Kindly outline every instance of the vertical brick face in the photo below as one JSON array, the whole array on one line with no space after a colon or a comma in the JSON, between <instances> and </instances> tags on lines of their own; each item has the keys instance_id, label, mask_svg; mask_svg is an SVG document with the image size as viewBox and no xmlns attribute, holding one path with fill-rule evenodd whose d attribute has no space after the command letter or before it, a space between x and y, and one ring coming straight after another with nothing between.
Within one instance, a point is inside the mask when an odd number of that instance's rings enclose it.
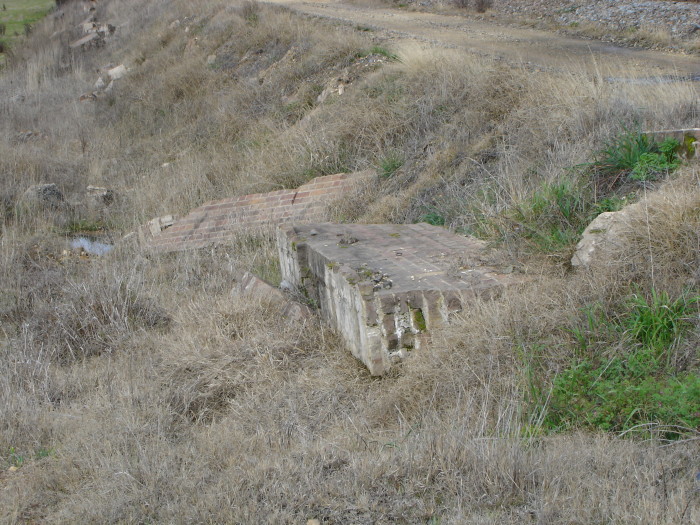
<instances>
[{"instance_id":1,"label":"vertical brick face","mask_svg":"<svg viewBox=\"0 0 700 525\"><path fill-rule=\"evenodd\" d=\"M317 178L297 189L281 190L260 194L253 194L208 202L177 221L170 227L147 239L147 245L152 249L165 252L198 248L217 243L225 243L247 226L263 224L276 224L282 222L304 222L317 221L323 218L325 207L329 202L352 190L368 176L368 171L354 174L337 174Z\"/></svg>"}]
</instances>

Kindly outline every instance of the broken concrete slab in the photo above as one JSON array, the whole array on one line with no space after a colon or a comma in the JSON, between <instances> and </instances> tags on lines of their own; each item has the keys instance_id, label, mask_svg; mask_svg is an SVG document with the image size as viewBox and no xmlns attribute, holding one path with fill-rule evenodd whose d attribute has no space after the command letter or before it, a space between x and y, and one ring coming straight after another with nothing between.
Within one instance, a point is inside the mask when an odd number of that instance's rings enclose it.
<instances>
[{"instance_id":1,"label":"broken concrete slab","mask_svg":"<svg viewBox=\"0 0 700 525\"><path fill-rule=\"evenodd\" d=\"M278 230L278 248L283 279L306 294L311 302L318 305L321 315L342 334L354 356L363 362L372 375L383 375L396 362L412 351L425 349L431 334L443 326L468 303L478 297L493 297L500 293L504 286L519 281L517 277L481 263L486 249L485 243L474 238L456 235L442 228L425 224L402 225L386 224L361 225L355 224L342 225L323 223L298 226L281 226Z\"/></svg>"},{"instance_id":2,"label":"broken concrete slab","mask_svg":"<svg viewBox=\"0 0 700 525\"><path fill-rule=\"evenodd\" d=\"M677 153L683 158L689 159L694 157L700 140L700 128L685 128L681 129L650 131L645 133L648 137L656 142L661 142L669 138L674 138L681 144L680 149Z\"/></svg>"},{"instance_id":3,"label":"broken concrete slab","mask_svg":"<svg viewBox=\"0 0 700 525\"><path fill-rule=\"evenodd\" d=\"M104 44L104 38L95 32L87 35L69 44L70 49L76 49L78 48L85 49L93 46L98 47Z\"/></svg>"}]
</instances>

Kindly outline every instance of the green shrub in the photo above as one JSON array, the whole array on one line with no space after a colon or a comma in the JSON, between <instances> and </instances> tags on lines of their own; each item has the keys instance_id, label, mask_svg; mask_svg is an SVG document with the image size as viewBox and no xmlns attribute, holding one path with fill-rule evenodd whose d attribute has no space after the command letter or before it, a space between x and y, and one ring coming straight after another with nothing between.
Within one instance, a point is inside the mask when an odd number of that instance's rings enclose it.
<instances>
[{"instance_id":1,"label":"green shrub","mask_svg":"<svg viewBox=\"0 0 700 525\"><path fill-rule=\"evenodd\" d=\"M623 326L628 334L640 344L660 353L673 345L683 332L690 326L691 306L698 302L698 297L688 298L682 295L674 301L670 300L667 292L658 293L653 289L649 301L642 294L636 293L629 300L629 313L622 319Z\"/></svg>"},{"instance_id":2,"label":"green shrub","mask_svg":"<svg viewBox=\"0 0 700 525\"><path fill-rule=\"evenodd\" d=\"M370 48L368 52L361 54L360 58L373 54L383 56L391 61L399 61L398 55L381 46L375 45Z\"/></svg>"},{"instance_id":3,"label":"green shrub","mask_svg":"<svg viewBox=\"0 0 700 525\"><path fill-rule=\"evenodd\" d=\"M627 181L643 181L654 180L675 170L681 164L677 152L681 144L671 137L659 144L650 139L647 135L636 132L626 132L600 151L592 166L602 177L607 191Z\"/></svg>"},{"instance_id":4,"label":"green shrub","mask_svg":"<svg viewBox=\"0 0 700 525\"><path fill-rule=\"evenodd\" d=\"M439 211L432 209L420 217L417 222L422 222L437 226L444 226L446 222L445 217L439 213Z\"/></svg>"}]
</instances>

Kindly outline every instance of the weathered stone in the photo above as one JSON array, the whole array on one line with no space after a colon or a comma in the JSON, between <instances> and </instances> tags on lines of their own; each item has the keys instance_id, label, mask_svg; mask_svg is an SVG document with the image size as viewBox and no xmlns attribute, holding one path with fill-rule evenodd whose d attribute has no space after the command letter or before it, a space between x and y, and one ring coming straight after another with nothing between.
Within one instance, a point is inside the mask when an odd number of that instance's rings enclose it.
<instances>
[{"instance_id":1,"label":"weathered stone","mask_svg":"<svg viewBox=\"0 0 700 525\"><path fill-rule=\"evenodd\" d=\"M86 49L90 47L98 47L104 45L104 39L97 32L93 32L69 44L70 49Z\"/></svg>"},{"instance_id":2,"label":"weathered stone","mask_svg":"<svg viewBox=\"0 0 700 525\"><path fill-rule=\"evenodd\" d=\"M631 215L637 212L640 203L629 205L617 212L605 212L597 216L584 231L571 261L573 267L583 268L607 263L612 252L624 249L626 242L625 232L629 230L629 223Z\"/></svg>"},{"instance_id":3,"label":"weathered stone","mask_svg":"<svg viewBox=\"0 0 700 525\"><path fill-rule=\"evenodd\" d=\"M147 225L151 235L155 235L160 234L160 232L166 229L174 224L175 220L172 215L164 216L152 219Z\"/></svg>"},{"instance_id":4,"label":"weathered stone","mask_svg":"<svg viewBox=\"0 0 700 525\"><path fill-rule=\"evenodd\" d=\"M111 205L115 199L115 195L113 190L101 187L87 186L86 190L88 203L89 207L105 207Z\"/></svg>"},{"instance_id":5,"label":"weathered stone","mask_svg":"<svg viewBox=\"0 0 700 525\"><path fill-rule=\"evenodd\" d=\"M96 81L94 85L94 89L99 90L101 90L105 88L106 86L106 84L102 77L99 77L97 81Z\"/></svg>"},{"instance_id":6,"label":"weathered stone","mask_svg":"<svg viewBox=\"0 0 700 525\"><path fill-rule=\"evenodd\" d=\"M62 193L56 184L40 184L30 186L20 198L19 205L26 208L36 208L49 210L54 210L65 209L67 204Z\"/></svg>"},{"instance_id":7,"label":"weathered stone","mask_svg":"<svg viewBox=\"0 0 700 525\"><path fill-rule=\"evenodd\" d=\"M87 34L91 33L96 32L97 28L97 24L93 21L89 21L82 24L82 29L83 33Z\"/></svg>"},{"instance_id":8,"label":"weathered stone","mask_svg":"<svg viewBox=\"0 0 700 525\"><path fill-rule=\"evenodd\" d=\"M492 297L506 285L521 280L491 267L483 266L454 270L454 260L480 260L486 247L483 242L473 238L458 236L442 228L425 224L409 225L337 225L325 223L278 228L278 249L283 280L304 289L312 301L319 305L321 315L343 335L352 353L366 365L372 375L383 375L392 363L414 350L424 349L429 340L429 334L449 321L451 316L462 309L468 300L478 296Z\"/></svg>"},{"instance_id":9,"label":"weathered stone","mask_svg":"<svg viewBox=\"0 0 700 525\"><path fill-rule=\"evenodd\" d=\"M29 142L27 141L34 140L44 138L44 134L40 132L36 131L28 130L24 130L17 133L15 137L15 141L19 143Z\"/></svg>"},{"instance_id":10,"label":"weathered stone","mask_svg":"<svg viewBox=\"0 0 700 525\"><path fill-rule=\"evenodd\" d=\"M119 79L123 77L127 74L127 67L122 64L108 70L107 74L110 80L114 81Z\"/></svg>"},{"instance_id":11,"label":"weathered stone","mask_svg":"<svg viewBox=\"0 0 700 525\"><path fill-rule=\"evenodd\" d=\"M112 25L113 24L105 23L107 24L102 24L97 28L97 32L103 37L106 37L114 34L116 30L116 26Z\"/></svg>"},{"instance_id":12,"label":"weathered stone","mask_svg":"<svg viewBox=\"0 0 700 525\"><path fill-rule=\"evenodd\" d=\"M89 93L80 94L79 101L83 102L86 101L93 101L97 99L97 93L95 92L91 92Z\"/></svg>"}]
</instances>

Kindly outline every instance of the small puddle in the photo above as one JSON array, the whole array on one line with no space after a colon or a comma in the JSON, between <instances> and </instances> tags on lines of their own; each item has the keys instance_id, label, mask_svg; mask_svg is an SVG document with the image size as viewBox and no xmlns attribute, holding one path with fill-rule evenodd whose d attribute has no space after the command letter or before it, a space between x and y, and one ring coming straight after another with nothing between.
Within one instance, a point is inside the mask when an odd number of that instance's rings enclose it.
<instances>
[{"instance_id":1,"label":"small puddle","mask_svg":"<svg viewBox=\"0 0 700 525\"><path fill-rule=\"evenodd\" d=\"M91 255L102 256L109 252L113 247L113 245L83 236L79 236L72 239L71 238L70 245L72 249L81 249Z\"/></svg>"}]
</instances>

